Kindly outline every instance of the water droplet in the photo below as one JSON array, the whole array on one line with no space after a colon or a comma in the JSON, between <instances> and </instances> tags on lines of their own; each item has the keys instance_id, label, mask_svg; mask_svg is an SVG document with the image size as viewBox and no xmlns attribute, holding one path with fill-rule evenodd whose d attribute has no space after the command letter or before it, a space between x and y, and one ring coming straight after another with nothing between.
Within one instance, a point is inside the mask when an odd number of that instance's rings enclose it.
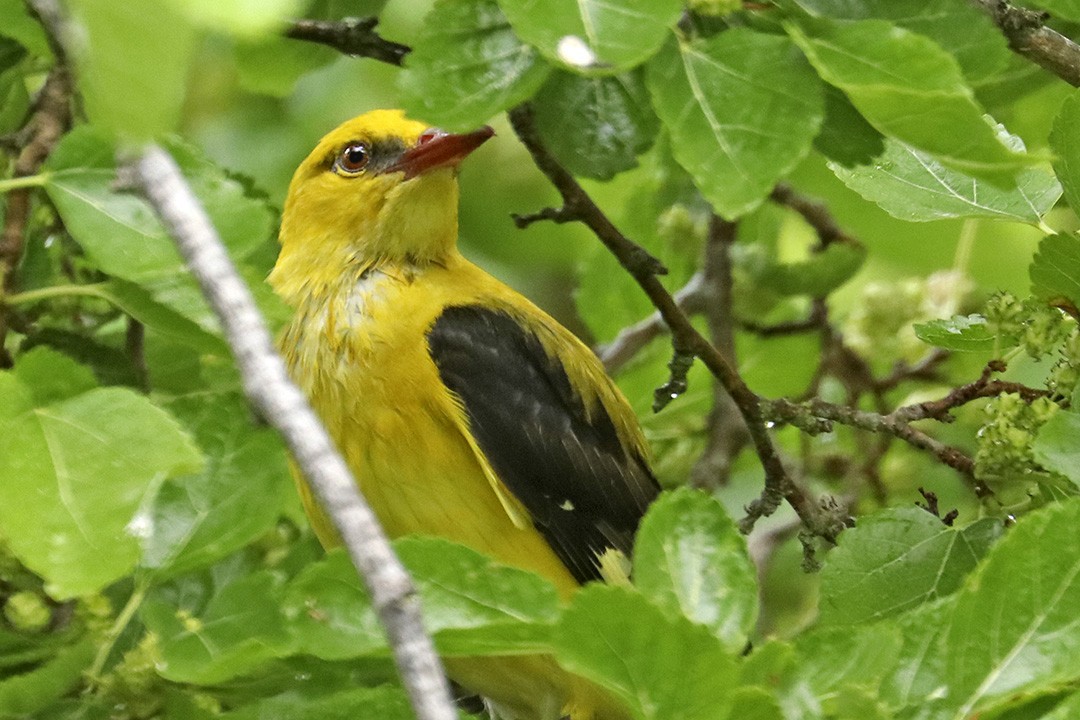
<instances>
[{"instance_id":1,"label":"water droplet","mask_svg":"<svg viewBox=\"0 0 1080 720\"><path fill-rule=\"evenodd\" d=\"M773 421L767 421L763 424L767 429L771 429L775 427L776 423Z\"/></svg>"}]
</instances>

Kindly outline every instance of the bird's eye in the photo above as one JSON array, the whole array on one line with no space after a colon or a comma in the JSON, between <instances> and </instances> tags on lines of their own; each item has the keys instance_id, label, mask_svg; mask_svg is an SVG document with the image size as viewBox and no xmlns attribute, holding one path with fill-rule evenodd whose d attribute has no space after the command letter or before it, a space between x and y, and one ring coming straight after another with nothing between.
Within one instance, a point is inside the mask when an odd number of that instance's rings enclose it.
<instances>
[{"instance_id":1,"label":"bird's eye","mask_svg":"<svg viewBox=\"0 0 1080 720\"><path fill-rule=\"evenodd\" d=\"M365 143L355 142L346 146L339 155L335 163L336 169L342 173L348 175L358 174L365 168L369 161L369 148Z\"/></svg>"}]
</instances>

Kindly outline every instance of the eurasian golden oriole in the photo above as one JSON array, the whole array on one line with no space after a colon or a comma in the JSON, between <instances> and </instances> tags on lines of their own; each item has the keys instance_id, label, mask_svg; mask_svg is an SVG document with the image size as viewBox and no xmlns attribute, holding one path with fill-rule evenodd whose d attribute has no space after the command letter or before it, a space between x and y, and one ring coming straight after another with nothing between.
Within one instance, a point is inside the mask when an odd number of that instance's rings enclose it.
<instances>
[{"instance_id":1,"label":"eurasian golden oriole","mask_svg":"<svg viewBox=\"0 0 1080 720\"><path fill-rule=\"evenodd\" d=\"M464 258L458 250L458 163L493 135L491 128L453 135L405 118L400 111L374 111L348 121L324 137L296 171L289 188L280 231L281 252L269 282L296 311L280 342L292 375L310 398L390 536L412 533L439 535L471 547L499 561L546 576L566 601L583 582L627 578L627 559L640 518L659 490L647 464L647 446L632 410L591 350L541 309ZM624 720L627 712L599 688L560 669L549 655L505 658L446 658L449 675L467 689L484 696L497 715L514 720ZM300 480L301 493L316 532L325 545L337 542L330 522Z\"/></svg>"}]
</instances>

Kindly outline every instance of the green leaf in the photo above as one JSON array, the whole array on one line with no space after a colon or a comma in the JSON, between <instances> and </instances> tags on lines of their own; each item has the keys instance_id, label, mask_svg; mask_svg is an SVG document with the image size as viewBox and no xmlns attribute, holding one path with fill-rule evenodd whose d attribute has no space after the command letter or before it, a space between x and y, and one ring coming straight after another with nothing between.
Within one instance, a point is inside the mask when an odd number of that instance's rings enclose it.
<instances>
[{"instance_id":1,"label":"green leaf","mask_svg":"<svg viewBox=\"0 0 1080 720\"><path fill-rule=\"evenodd\" d=\"M773 186L806 156L823 119L823 102L820 82L786 38L735 28L708 40L669 43L649 65L648 82L657 112L670 133L674 155L719 214L733 219L754 209L766 198Z\"/></svg>"},{"instance_id":2,"label":"green leaf","mask_svg":"<svg viewBox=\"0 0 1080 720\"><path fill-rule=\"evenodd\" d=\"M1036 254L1029 269L1033 294L1040 298L1056 304L1070 304L1074 307L1080 307L1080 238L1070 234L1058 234L1045 237L1040 243Z\"/></svg>"},{"instance_id":3,"label":"green leaf","mask_svg":"<svg viewBox=\"0 0 1080 720\"><path fill-rule=\"evenodd\" d=\"M95 643L88 639L62 649L52 658L29 671L4 677L0 682L0 718L23 718L36 717L39 712L78 687L97 650Z\"/></svg>"},{"instance_id":4,"label":"green leaf","mask_svg":"<svg viewBox=\"0 0 1080 720\"><path fill-rule=\"evenodd\" d=\"M292 648L292 640L279 606L282 588L279 580L270 571L260 571L243 577L227 585L209 601L198 617L157 599L146 600L139 611L147 630L158 635L161 658L155 669L162 677L175 682L198 684L217 684L252 671L273 658L288 654Z\"/></svg>"},{"instance_id":5,"label":"green leaf","mask_svg":"<svg viewBox=\"0 0 1080 720\"><path fill-rule=\"evenodd\" d=\"M888 510L869 516L841 536L838 547L829 554L821 578L820 618L822 623L837 625L856 625L891 617L953 593L1000 533L1000 523L991 519L982 520L961 530L947 527L938 518L919 508L911 507Z\"/></svg>"},{"instance_id":6,"label":"green leaf","mask_svg":"<svg viewBox=\"0 0 1080 720\"><path fill-rule=\"evenodd\" d=\"M415 717L408 699L403 690L397 687L384 686L346 689L334 693L312 698L289 693L280 696L257 701L239 710L219 716L223 720L356 720L361 717L382 720L411 720Z\"/></svg>"},{"instance_id":7,"label":"green leaf","mask_svg":"<svg viewBox=\"0 0 1080 720\"><path fill-rule=\"evenodd\" d=\"M35 408L4 423L0 439L0 526L14 554L28 567L46 579L49 594L60 600L97 591L130 571L138 559L141 523L136 516L164 478L199 469L203 457L175 421L139 394L120 388L95 389L60 402ZM9 400L0 393L0 406Z\"/></svg>"},{"instance_id":8,"label":"green leaf","mask_svg":"<svg viewBox=\"0 0 1080 720\"><path fill-rule=\"evenodd\" d=\"M986 318L981 315L973 314L965 316L954 316L948 319L939 319L924 323L918 323L913 326L917 338L931 345L955 351L970 352L994 352L998 341L997 335L989 330Z\"/></svg>"},{"instance_id":9,"label":"green leaf","mask_svg":"<svg viewBox=\"0 0 1080 720\"><path fill-rule=\"evenodd\" d=\"M45 33L40 24L29 15L26 4L20 0L0 0L0 35L12 38L17 41L34 55L47 58L52 56Z\"/></svg>"},{"instance_id":10,"label":"green leaf","mask_svg":"<svg viewBox=\"0 0 1080 720\"><path fill-rule=\"evenodd\" d=\"M819 20L788 26L789 32L825 81L843 90L866 119L883 134L935 155L943 164L963 172L1001 182L1009 182L1016 172L1042 159L1014 150L985 118L969 87L965 84L956 61L931 40L885 21L869 20L842 23Z\"/></svg>"},{"instance_id":11,"label":"green leaf","mask_svg":"<svg viewBox=\"0 0 1080 720\"><path fill-rule=\"evenodd\" d=\"M868 164L884 152L885 147L884 138L874 127L869 124L841 91L830 85L824 87L825 115L820 132L813 142L814 148L830 160L845 167Z\"/></svg>"},{"instance_id":12,"label":"green leaf","mask_svg":"<svg viewBox=\"0 0 1080 720\"><path fill-rule=\"evenodd\" d=\"M309 0L248 0L240 2L220 2L220 0L169 0L169 4L177 12L183 15L192 25L216 32L223 31L242 36L250 37L269 34L282 28L288 20L303 12Z\"/></svg>"},{"instance_id":13,"label":"green leaf","mask_svg":"<svg viewBox=\"0 0 1080 720\"><path fill-rule=\"evenodd\" d=\"M177 127L185 95L190 60L194 52L198 35L189 21L171 0L150 0L136 5L105 0L72 0L68 7L76 24L81 41L77 46L76 60L79 68L80 88L88 115L93 123L112 132L141 139L159 135Z\"/></svg>"},{"instance_id":14,"label":"green leaf","mask_svg":"<svg viewBox=\"0 0 1080 720\"><path fill-rule=\"evenodd\" d=\"M386 652L387 646L385 635L368 595L347 553L340 548L329 551L324 559L307 567L289 583L285 591L282 608L298 651L328 660L338 660Z\"/></svg>"},{"instance_id":15,"label":"green leaf","mask_svg":"<svg viewBox=\"0 0 1080 720\"><path fill-rule=\"evenodd\" d=\"M647 150L654 141L659 124L651 106L641 73L634 73L605 77L584 77L563 72L555 72L538 92L533 103L537 127L548 147L560 162L574 174L605 180L637 165L637 156Z\"/></svg>"},{"instance_id":16,"label":"green leaf","mask_svg":"<svg viewBox=\"0 0 1080 720\"><path fill-rule=\"evenodd\" d=\"M1045 469L1059 473L1080 487L1080 415L1075 412L1057 412L1039 428L1032 449L1033 458Z\"/></svg>"},{"instance_id":17,"label":"green leaf","mask_svg":"<svg viewBox=\"0 0 1080 720\"><path fill-rule=\"evenodd\" d=\"M1044 8L1052 15L1058 18L1075 22L1080 21L1080 2L1077 0L1034 0L1033 5Z\"/></svg>"},{"instance_id":18,"label":"green leaf","mask_svg":"<svg viewBox=\"0 0 1080 720\"><path fill-rule=\"evenodd\" d=\"M555 589L547 580L519 569L500 565L473 550L439 538L407 537L395 542L395 549L418 586L423 604L425 625L441 653L449 655L506 654L549 650L551 627L557 618L559 604Z\"/></svg>"},{"instance_id":19,"label":"green leaf","mask_svg":"<svg viewBox=\"0 0 1080 720\"><path fill-rule=\"evenodd\" d=\"M1071 720L1076 717L1080 716L1080 692L1075 692L1067 697L1065 700L1055 707L1053 711L1048 714L1041 716L1040 720Z\"/></svg>"},{"instance_id":20,"label":"green leaf","mask_svg":"<svg viewBox=\"0 0 1080 720\"><path fill-rule=\"evenodd\" d=\"M29 392L34 405L39 407L70 398L96 388L98 384L91 370L68 357L47 347L37 347L19 357L13 369L13 374Z\"/></svg>"},{"instance_id":21,"label":"green leaf","mask_svg":"<svg viewBox=\"0 0 1080 720\"><path fill-rule=\"evenodd\" d=\"M1008 62L1010 54L1004 37L985 12L968 3L957 3L950 0L857 0L793 0L811 15L839 20L862 20L871 19L890 20L898 26L929 37L954 56L968 80L978 83L1002 71Z\"/></svg>"},{"instance_id":22,"label":"green leaf","mask_svg":"<svg viewBox=\"0 0 1080 720\"><path fill-rule=\"evenodd\" d=\"M1080 499L1070 498L1025 516L996 544L957 598L956 607L945 640L949 697L958 710L955 717L965 717L1016 695L1045 692L1080 677L1080 583L1080 558L1075 551L1075 532L1080 523Z\"/></svg>"},{"instance_id":23,"label":"green leaf","mask_svg":"<svg viewBox=\"0 0 1080 720\"><path fill-rule=\"evenodd\" d=\"M799 636L795 642L798 658L795 662L798 683L823 706L829 707L844 690L851 687L877 688L895 667L902 644L902 638L897 628L887 623L840 628L822 628Z\"/></svg>"},{"instance_id":24,"label":"green leaf","mask_svg":"<svg viewBox=\"0 0 1080 720\"><path fill-rule=\"evenodd\" d=\"M745 540L718 500L699 491L683 489L662 496L653 503L640 525L634 549L634 582L652 601L709 628L733 653L744 649L757 618L758 598L755 569L747 553Z\"/></svg>"},{"instance_id":25,"label":"green leaf","mask_svg":"<svg viewBox=\"0 0 1080 720\"><path fill-rule=\"evenodd\" d=\"M49 160L46 190L70 233L98 268L110 275L140 285L155 303L162 304L197 324L205 333L218 334L218 323L186 269L172 241L149 206L139 196L115 190L114 146L96 129L84 126L67 134ZM243 261L258 251L269 236L274 217L264 200L248 197L242 184L183 144L171 143L169 147L210 217L235 262L244 270ZM113 288L132 309L133 315L162 321L162 332L192 335L190 326L182 328L139 300L138 295ZM251 289L258 295L270 294L261 281Z\"/></svg>"},{"instance_id":26,"label":"green leaf","mask_svg":"<svg viewBox=\"0 0 1080 720\"><path fill-rule=\"evenodd\" d=\"M1055 152L1054 170L1064 189L1065 197L1075 212L1080 214L1080 92L1074 91L1067 96L1054 120L1053 127L1049 137L1051 149Z\"/></svg>"},{"instance_id":27,"label":"green leaf","mask_svg":"<svg viewBox=\"0 0 1080 720\"><path fill-rule=\"evenodd\" d=\"M592 680L611 691L631 709L635 717L645 720L716 720L728 717L734 701L731 691L738 677L735 661L709 631L680 616L667 615L640 595L626 588L592 585L580 590L563 616L555 634L556 655L560 663L570 671Z\"/></svg>"},{"instance_id":28,"label":"green leaf","mask_svg":"<svg viewBox=\"0 0 1080 720\"><path fill-rule=\"evenodd\" d=\"M406 69L399 78L403 106L410 115L437 124L449 130L471 130L496 114L529 99L542 84L551 70L535 50L517 38L494 0L481 0L465 3L454 0L437 0L425 19L422 30L405 62Z\"/></svg>"},{"instance_id":29,"label":"green leaf","mask_svg":"<svg viewBox=\"0 0 1080 720\"><path fill-rule=\"evenodd\" d=\"M822 251L814 253L805 261L792 263L771 262L763 266L757 276L757 281L763 286L783 296L804 295L823 297L850 280L863 265L867 252L865 247L859 243L838 241L830 244Z\"/></svg>"},{"instance_id":30,"label":"green leaf","mask_svg":"<svg viewBox=\"0 0 1080 720\"><path fill-rule=\"evenodd\" d=\"M956 595L951 595L945 599L921 605L913 610L904 613L887 624L895 626L899 631L902 642L896 666L885 678L881 688L881 698L894 707L899 708L925 704L928 698L938 696L945 685L945 659L946 651L943 646L946 628L954 608Z\"/></svg>"},{"instance_id":31,"label":"green leaf","mask_svg":"<svg viewBox=\"0 0 1080 720\"><path fill-rule=\"evenodd\" d=\"M299 79L306 74L331 63L339 57L339 53L332 48L314 43L272 35L268 36L237 41L234 47L238 79L242 87L249 91L279 97L285 97L292 93Z\"/></svg>"},{"instance_id":32,"label":"green leaf","mask_svg":"<svg viewBox=\"0 0 1080 720\"><path fill-rule=\"evenodd\" d=\"M962 217L979 217L1017 221L1037 225L1061 195L1061 186L1051 174L1041 169L1025 169L1003 187L947 166L930 154L891 138L886 140L884 153L872 161L851 168L830 160L829 167L850 188L866 199L876 203L891 215L902 220L917 222ZM1020 151L1023 143L1014 135L1005 140Z\"/></svg>"},{"instance_id":33,"label":"green leaf","mask_svg":"<svg viewBox=\"0 0 1080 720\"><path fill-rule=\"evenodd\" d=\"M525 41L535 46L551 60L575 70L625 70L646 60L661 46L682 10L682 3L677 0L624 0L614 3L598 0L500 0L500 4L516 33Z\"/></svg>"},{"instance_id":34,"label":"green leaf","mask_svg":"<svg viewBox=\"0 0 1080 720\"><path fill-rule=\"evenodd\" d=\"M142 566L163 575L173 575L210 565L265 533L274 526L282 510L286 493L292 492L284 449L276 433L267 428L257 429L252 426L251 409L239 394L199 395L180 398L168 404L168 409L193 433L208 460L200 474L174 478L162 485L149 516L149 528L143 539Z\"/></svg>"}]
</instances>

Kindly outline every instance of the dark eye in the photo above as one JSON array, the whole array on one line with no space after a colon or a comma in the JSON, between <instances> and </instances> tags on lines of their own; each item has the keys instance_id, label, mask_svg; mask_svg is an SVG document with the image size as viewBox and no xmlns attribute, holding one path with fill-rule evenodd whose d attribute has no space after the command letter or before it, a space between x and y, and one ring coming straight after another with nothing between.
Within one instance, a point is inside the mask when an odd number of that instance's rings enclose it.
<instances>
[{"instance_id":1,"label":"dark eye","mask_svg":"<svg viewBox=\"0 0 1080 720\"><path fill-rule=\"evenodd\" d=\"M369 150L366 144L358 142L354 142L346 146L342 151L338 157L335 164L337 169L346 174L356 174L362 171L368 163L369 159Z\"/></svg>"}]
</instances>

